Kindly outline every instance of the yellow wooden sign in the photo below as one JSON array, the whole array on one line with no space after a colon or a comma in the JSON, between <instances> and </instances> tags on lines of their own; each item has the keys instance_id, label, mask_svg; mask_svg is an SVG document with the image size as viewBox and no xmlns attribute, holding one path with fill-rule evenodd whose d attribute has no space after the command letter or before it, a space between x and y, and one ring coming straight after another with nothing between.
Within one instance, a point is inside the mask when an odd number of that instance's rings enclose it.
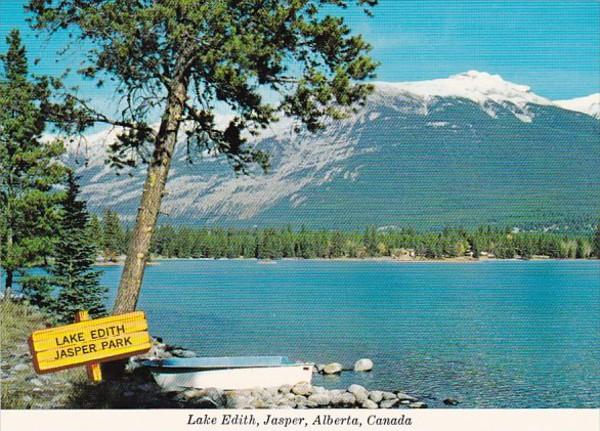
<instances>
[{"instance_id":1,"label":"yellow wooden sign","mask_svg":"<svg viewBox=\"0 0 600 431\"><path fill-rule=\"evenodd\" d=\"M148 331L147 321L143 312L138 311L130 313L91 320L87 320L87 313L81 311L76 317L77 323L37 331L33 332L29 339L30 350L33 357L34 369L40 374L88 364L88 376L96 381L102 379L97 363L127 357L146 352L151 348L152 343Z\"/></svg>"}]
</instances>

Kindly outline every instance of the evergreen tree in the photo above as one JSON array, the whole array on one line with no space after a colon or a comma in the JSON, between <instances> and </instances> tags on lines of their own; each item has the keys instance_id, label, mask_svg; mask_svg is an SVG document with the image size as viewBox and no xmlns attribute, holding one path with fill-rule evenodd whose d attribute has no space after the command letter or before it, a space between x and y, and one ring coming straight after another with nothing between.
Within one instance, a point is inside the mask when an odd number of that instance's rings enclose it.
<instances>
[{"instance_id":1,"label":"evergreen tree","mask_svg":"<svg viewBox=\"0 0 600 431\"><path fill-rule=\"evenodd\" d=\"M376 256L378 252L377 232L376 228L373 226L369 226L365 231L364 238L363 242L366 249L367 255L372 256Z\"/></svg>"},{"instance_id":2,"label":"evergreen tree","mask_svg":"<svg viewBox=\"0 0 600 431\"><path fill-rule=\"evenodd\" d=\"M90 216L88 228L89 234L93 241L96 246L97 250L101 250L104 244L103 239L104 235L102 225L99 217L95 214Z\"/></svg>"},{"instance_id":3,"label":"evergreen tree","mask_svg":"<svg viewBox=\"0 0 600 431\"><path fill-rule=\"evenodd\" d=\"M116 262L117 258L123 251L124 236L125 236L118 214L110 209L106 209L104 212L102 224L103 228L103 243L102 243L104 258L109 261Z\"/></svg>"},{"instance_id":4,"label":"evergreen tree","mask_svg":"<svg viewBox=\"0 0 600 431\"><path fill-rule=\"evenodd\" d=\"M598 223L596 231L594 237L593 243L594 255L598 258L600 259L600 223Z\"/></svg>"},{"instance_id":5,"label":"evergreen tree","mask_svg":"<svg viewBox=\"0 0 600 431\"><path fill-rule=\"evenodd\" d=\"M91 316L95 317L105 314L104 302L107 289L99 284L100 272L93 269L96 257L96 247L93 239L89 234L89 218L85 202L78 200L79 188L74 177L70 174L68 180L68 187L67 196L63 204L63 212L60 225L61 237L56 248L55 259L50 271L52 285L59 290L58 298L56 302L56 311L61 321L68 322L73 320L75 312L82 310L88 310Z\"/></svg>"},{"instance_id":6,"label":"evergreen tree","mask_svg":"<svg viewBox=\"0 0 600 431\"><path fill-rule=\"evenodd\" d=\"M21 289L23 294L27 299L30 304L46 310L55 310L56 304L54 293L54 289L47 276L25 276L20 279Z\"/></svg>"},{"instance_id":7,"label":"evergreen tree","mask_svg":"<svg viewBox=\"0 0 600 431\"><path fill-rule=\"evenodd\" d=\"M42 263L51 252L56 239L56 227L60 219L60 203L65 195L56 186L65 182L66 168L56 161L64 151L62 141L42 142L41 137L46 127L52 89L51 81L46 78L29 78L26 55L18 30L12 30L7 38L8 51L0 56L3 69L0 73L0 265L5 274L5 298L10 298L14 274L28 267Z\"/></svg>"}]
</instances>

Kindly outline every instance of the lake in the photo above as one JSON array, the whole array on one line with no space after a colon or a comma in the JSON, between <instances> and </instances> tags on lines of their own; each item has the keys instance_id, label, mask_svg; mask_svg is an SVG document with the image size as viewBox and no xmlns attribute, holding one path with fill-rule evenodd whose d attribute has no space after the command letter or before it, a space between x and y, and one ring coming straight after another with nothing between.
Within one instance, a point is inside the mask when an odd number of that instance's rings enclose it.
<instances>
[{"instance_id":1,"label":"lake","mask_svg":"<svg viewBox=\"0 0 600 431\"><path fill-rule=\"evenodd\" d=\"M151 333L163 337L165 342L186 347L203 356L236 355L286 355L291 358L319 363L340 362L347 366L364 357L372 358L376 366L371 373L344 372L340 377L316 376L313 383L339 389L355 382L373 389L399 390L425 397L430 405L439 406L445 397L461 399L461 407L503 408L508 407L600 407L600 261L499 261L475 263L403 263L375 261L316 261L284 260L271 265L262 265L254 260L172 260L148 267L138 308L147 312ZM103 267L103 283L110 287L110 304L114 297L122 267Z\"/></svg>"}]
</instances>

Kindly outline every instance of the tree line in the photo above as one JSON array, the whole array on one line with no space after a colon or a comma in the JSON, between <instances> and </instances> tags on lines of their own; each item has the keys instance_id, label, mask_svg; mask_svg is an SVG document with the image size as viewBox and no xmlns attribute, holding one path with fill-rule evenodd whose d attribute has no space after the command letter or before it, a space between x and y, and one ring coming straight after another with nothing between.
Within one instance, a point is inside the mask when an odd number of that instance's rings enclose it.
<instances>
[{"instance_id":1,"label":"tree line","mask_svg":"<svg viewBox=\"0 0 600 431\"><path fill-rule=\"evenodd\" d=\"M455 229L445 229L440 232L420 232L410 228L398 229L378 229L372 225L363 231L316 230L285 228L242 229L226 228L202 228L183 226L162 225L158 227L153 236L150 249L153 257L176 258L257 258L261 259L302 258L307 259L320 258L419 257L435 259L469 256L477 258L488 255L503 259L521 257L546 256L553 258L583 259L600 256L600 230L593 235L578 234L569 236L550 232L524 232L511 228L481 227L475 230ZM93 224L95 232L92 236L98 240L98 249L102 251L105 260L115 260L118 255L124 253L131 232L123 227L116 212L105 210L102 219L95 218Z\"/></svg>"}]
</instances>

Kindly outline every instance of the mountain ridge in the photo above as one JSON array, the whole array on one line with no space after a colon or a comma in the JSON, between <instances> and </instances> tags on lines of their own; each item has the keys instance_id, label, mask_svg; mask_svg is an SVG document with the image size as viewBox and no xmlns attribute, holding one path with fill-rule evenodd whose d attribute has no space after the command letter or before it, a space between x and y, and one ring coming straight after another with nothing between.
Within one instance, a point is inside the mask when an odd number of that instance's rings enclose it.
<instances>
[{"instance_id":1,"label":"mountain ridge","mask_svg":"<svg viewBox=\"0 0 600 431\"><path fill-rule=\"evenodd\" d=\"M236 178L223 160L208 154L201 155L197 166L186 163L185 145L178 145L163 202L164 222L240 226L301 225L328 228L400 225L420 227L461 226L477 224L559 224L569 220L591 220L599 210L600 195L595 189L600 182L600 161L589 154L600 154L598 135L600 122L590 115L582 115L535 94L529 87L504 81L501 77L483 72L471 71L444 79L407 83L375 83L375 91L363 108L349 118L329 124L326 130L315 135L305 132L293 133L290 120L285 119L271 127L255 144L272 152L273 171L267 175ZM119 176L103 163L105 147L119 130L91 135L86 146L70 147L69 162L79 166L83 192L93 211L112 206L129 220L134 218L144 178L144 169L126 172ZM569 107L582 109L583 103L578 102Z\"/></svg>"}]
</instances>

